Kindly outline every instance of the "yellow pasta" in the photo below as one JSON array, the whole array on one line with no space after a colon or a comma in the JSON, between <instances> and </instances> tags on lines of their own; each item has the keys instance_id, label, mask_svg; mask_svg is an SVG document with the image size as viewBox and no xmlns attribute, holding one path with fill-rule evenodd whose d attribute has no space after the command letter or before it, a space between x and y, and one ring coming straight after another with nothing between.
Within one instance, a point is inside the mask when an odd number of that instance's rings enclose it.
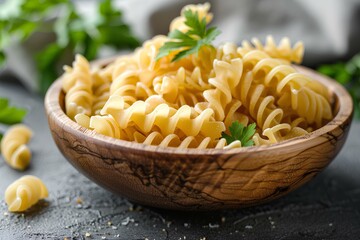
<instances>
[{"instance_id":1,"label":"yellow pasta","mask_svg":"<svg viewBox=\"0 0 360 240\"><path fill-rule=\"evenodd\" d=\"M35 204L40 200L48 197L48 191L46 187L42 181L38 178L34 176L26 175L17 180L10 185L8 187L5 192L5 201L8 206L8 210L11 212L22 212L26 210Z\"/></svg>"},{"instance_id":2,"label":"yellow pasta","mask_svg":"<svg viewBox=\"0 0 360 240\"><path fill-rule=\"evenodd\" d=\"M214 77L209 79L209 83L214 86L214 89L207 90L203 92L204 97L208 102L207 106L213 109L215 113L215 120L223 121L225 117L225 109L228 104L232 101L231 89L235 87L239 83L242 73L242 60L238 58L232 59L230 63L224 61L214 60ZM201 105L205 105L202 102ZM200 107L203 108L204 106Z\"/></svg>"},{"instance_id":3,"label":"yellow pasta","mask_svg":"<svg viewBox=\"0 0 360 240\"><path fill-rule=\"evenodd\" d=\"M266 87L262 84L256 83L253 76L253 73L250 71L244 75L243 75L239 83L232 91L234 98L239 99L242 103L247 109L251 117L256 120L257 125L262 129L269 128L280 123L283 117L283 110L275 106L275 98L272 96L267 94Z\"/></svg>"},{"instance_id":4,"label":"yellow pasta","mask_svg":"<svg viewBox=\"0 0 360 240\"><path fill-rule=\"evenodd\" d=\"M297 42L292 48L289 38L283 38L280 42L278 46L276 44L272 36L267 36L266 43L264 46L259 39L255 38L252 39L252 45L246 40L242 42L242 47L238 48L238 53L243 56L247 53L255 49L263 51L268 54L273 58L277 58L291 62L297 63L301 63L303 57L304 51L304 47L302 42Z\"/></svg>"},{"instance_id":5,"label":"yellow pasta","mask_svg":"<svg viewBox=\"0 0 360 240\"><path fill-rule=\"evenodd\" d=\"M66 94L65 101L65 106L67 115L72 119L74 119L75 115L79 113L83 113L87 115L91 115L92 109L93 100L92 89L92 83L89 63L85 58L78 54L72 68L68 67L64 68L66 72L63 77L63 89Z\"/></svg>"},{"instance_id":6,"label":"yellow pasta","mask_svg":"<svg viewBox=\"0 0 360 240\"><path fill-rule=\"evenodd\" d=\"M160 76L154 78L153 83L153 87L155 92L162 97L163 97L165 101L173 106L179 107L184 105L195 106L199 102L204 102L203 91L210 88L211 86L210 84L203 81L200 68L195 68L193 72L190 72L181 67L175 72L170 72Z\"/></svg>"},{"instance_id":7,"label":"yellow pasta","mask_svg":"<svg viewBox=\"0 0 360 240\"><path fill-rule=\"evenodd\" d=\"M172 41L174 35L183 36L189 42L193 41L187 21L187 16L194 12L192 20L196 22L198 17L201 25L209 23L213 17L209 12L210 4L201 4L184 6L180 15L170 23L170 36L158 35L148 40L131 54L120 56L104 68L90 69L88 62L82 56L77 56L72 68L66 66L63 78L63 89L66 95L65 102L67 114L79 124L106 136L139 143L164 147L191 148L216 148L223 149L238 148L249 145L236 139L229 142L224 133L229 134L231 125L237 121L244 126L255 123L256 127L252 140L255 145L273 144L306 134L326 124L333 116L330 96L325 86L298 72L290 63L301 63L304 51L303 43L299 42L292 46L288 38L283 38L278 45L270 35L264 44L255 38L250 42L244 40L241 46L228 42L216 47L209 44L204 44L195 49L188 49L190 53L183 55L186 45L167 51L165 46L169 47L169 40L174 47L182 42ZM183 54L181 59L172 60L179 54Z\"/></svg>"},{"instance_id":8,"label":"yellow pasta","mask_svg":"<svg viewBox=\"0 0 360 240\"><path fill-rule=\"evenodd\" d=\"M139 132L134 132L134 141L140 143L148 145L155 145L163 147L176 147L181 149L188 148L204 149L209 147L214 148L220 149L225 148L232 148L239 147L239 141L234 142L234 144L227 146L225 139L215 140L211 139L210 137L206 137L199 135L195 137L193 136L187 136L181 139L178 134L174 134L164 135L158 132L154 131L147 136Z\"/></svg>"},{"instance_id":9,"label":"yellow pasta","mask_svg":"<svg viewBox=\"0 0 360 240\"><path fill-rule=\"evenodd\" d=\"M271 58L264 53L253 51L248 53L244 57L244 64L248 63L253 65L252 71L256 78L261 80L260 81L272 92L270 93L277 97L279 106L284 109L293 109L300 117L304 117L311 125L314 121L319 128L323 125L324 120L330 120L332 117L332 113L330 103L329 104L326 88L320 84L315 82L309 77L297 72L292 66L282 64L281 62Z\"/></svg>"},{"instance_id":10,"label":"yellow pasta","mask_svg":"<svg viewBox=\"0 0 360 240\"><path fill-rule=\"evenodd\" d=\"M1 152L6 162L13 168L19 170L25 170L30 163L31 157L31 152L27 145L26 145L29 141L33 134L30 128L22 124L17 124L8 129L4 135L1 144Z\"/></svg>"}]
</instances>

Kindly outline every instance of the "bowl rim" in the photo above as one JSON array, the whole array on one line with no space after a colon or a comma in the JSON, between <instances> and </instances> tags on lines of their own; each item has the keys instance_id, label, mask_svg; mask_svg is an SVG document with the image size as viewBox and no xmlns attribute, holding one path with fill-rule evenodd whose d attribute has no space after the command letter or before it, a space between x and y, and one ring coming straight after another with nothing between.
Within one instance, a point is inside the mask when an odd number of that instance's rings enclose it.
<instances>
[{"instance_id":1,"label":"bowl rim","mask_svg":"<svg viewBox=\"0 0 360 240\"><path fill-rule=\"evenodd\" d=\"M62 109L59 103L60 96L64 92L62 91L61 76L51 85L46 94L44 102L47 116L54 115L54 118L58 125L60 124L65 131L79 135L84 138L90 138L97 143L102 144L108 144L109 146L146 153L158 153L169 154L179 156L187 156L191 155L198 156L232 155L268 151L274 151L288 147L304 143L335 130L338 126L343 124L352 120L353 110L353 102L351 97L342 85L332 79L304 66L294 65L297 70L307 75L310 75L314 80L318 81L327 87L329 92L331 92L338 98L339 110L332 120L320 128L307 134L274 144L230 149L213 149L215 148L203 149L189 148L181 149L173 147L163 147L127 141L106 136L95 132L80 125L68 117ZM96 60L90 64L93 67L103 66L114 60L114 58Z\"/></svg>"}]
</instances>

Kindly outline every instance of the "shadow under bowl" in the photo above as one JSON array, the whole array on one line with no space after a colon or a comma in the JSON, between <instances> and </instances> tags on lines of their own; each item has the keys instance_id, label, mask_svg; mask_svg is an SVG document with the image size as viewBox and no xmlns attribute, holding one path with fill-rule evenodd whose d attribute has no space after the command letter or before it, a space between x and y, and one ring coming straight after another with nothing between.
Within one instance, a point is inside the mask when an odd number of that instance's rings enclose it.
<instances>
[{"instance_id":1,"label":"shadow under bowl","mask_svg":"<svg viewBox=\"0 0 360 240\"><path fill-rule=\"evenodd\" d=\"M57 80L48 90L45 100L45 105L50 129L55 142L62 153L73 166L90 179L99 185L132 201L137 203L155 207L178 210L211 210L252 206L273 200L296 189L311 179L330 163L338 153L346 140L352 119L353 107L352 99L344 88L338 83L307 68L296 66L298 70L325 85L333 96L334 100L333 106L334 118L324 126L306 135L268 146L258 146L227 150L208 149L204 150L168 148L147 145L120 140L105 136L83 127L70 119L64 112L64 93L61 88L61 81Z\"/></svg>"}]
</instances>

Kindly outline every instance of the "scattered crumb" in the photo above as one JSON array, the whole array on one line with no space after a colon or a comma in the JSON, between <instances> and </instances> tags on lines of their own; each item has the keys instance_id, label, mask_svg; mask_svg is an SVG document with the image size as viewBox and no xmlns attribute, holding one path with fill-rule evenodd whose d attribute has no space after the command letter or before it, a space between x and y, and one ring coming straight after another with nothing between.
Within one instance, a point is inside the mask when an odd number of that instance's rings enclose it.
<instances>
[{"instance_id":1,"label":"scattered crumb","mask_svg":"<svg viewBox=\"0 0 360 240\"><path fill-rule=\"evenodd\" d=\"M134 219L130 218L131 217L126 217L121 223L121 225L126 226L131 222L134 223L135 222Z\"/></svg>"},{"instance_id":2,"label":"scattered crumb","mask_svg":"<svg viewBox=\"0 0 360 240\"><path fill-rule=\"evenodd\" d=\"M113 231L114 230L117 230L118 229L117 226L112 226Z\"/></svg>"},{"instance_id":3,"label":"scattered crumb","mask_svg":"<svg viewBox=\"0 0 360 240\"><path fill-rule=\"evenodd\" d=\"M113 224L111 223L113 222L109 221L107 222L108 226L111 226Z\"/></svg>"},{"instance_id":4,"label":"scattered crumb","mask_svg":"<svg viewBox=\"0 0 360 240\"><path fill-rule=\"evenodd\" d=\"M77 197L76 199L76 203L79 204L83 204L83 201L81 197Z\"/></svg>"},{"instance_id":5,"label":"scattered crumb","mask_svg":"<svg viewBox=\"0 0 360 240\"><path fill-rule=\"evenodd\" d=\"M273 225L276 223L274 221L270 221L270 224Z\"/></svg>"},{"instance_id":6,"label":"scattered crumb","mask_svg":"<svg viewBox=\"0 0 360 240\"><path fill-rule=\"evenodd\" d=\"M114 237L119 238L120 236L120 234L116 234L118 235L114 235Z\"/></svg>"},{"instance_id":7,"label":"scattered crumb","mask_svg":"<svg viewBox=\"0 0 360 240\"><path fill-rule=\"evenodd\" d=\"M106 239L106 236L102 236L101 239Z\"/></svg>"},{"instance_id":8,"label":"scattered crumb","mask_svg":"<svg viewBox=\"0 0 360 240\"><path fill-rule=\"evenodd\" d=\"M224 223L225 223L226 219L225 217L221 217L221 222Z\"/></svg>"},{"instance_id":9,"label":"scattered crumb","mask_svg":"<svg viewBox=\"0 0 360 240\"><path fill-rule=\"evenodd\" d=\"M329 227L332 227L333 225L333 223L329 223Z\"/></svg>"},{"instance_id":10,"label":"scattered crumb","mask_svg":"<svg viewBox=\"0 0 360 240\"><path fill-rule=\"evenodd\" d=\"M209 228L219 228L219 224L214 224L210 223L208 224Z\"/></svg>"},{"instance_id":11,"label":"scattered crumb","mask_svg":"<svg viewBox=\"0 0 360 240\"><path fill-rule=\"evenodd\" d=\"M202 237L204 238L200 238L200 240L206 240L206 237Z\"/></svg>"},{"instance_id":12,"label":"scattered crumb","mask_svg":"<svg viewBox=\"0 0 360 240\"><path fill-rule=\"evenodd\" d=\"M163 229L161 230L164 232L167 230Z\"/></svg>"},{"instance_id":13,"label":"scattered crumb","mask_svg":"<svg viewBox=\"0 0 360 240\"><path fill-rule=\"evenodd\" d=\"M250 225L246 225L245 228L246 229L252 229L254 227Z\"/></svg>"},{"instance_id":14,"label":"scattered crumb","mask_svg":"<svg viewBox=\"0 0 360 240\"><path fill-rule=\"evenodd\" d=\"M8 216L10 214L8 212L4 212L3 214L4 216Z\"/></svg>"},{"instance_id":15,"label":"scattered crumb","mask_svg":"<svg viewBox=\"0 0 360 240\"><path fill-rule=\"evenodd\" d=\"M91 237L91 234L88 232L86 232L85 235L85 237Z\"/></svg>"},{"instance_id":16,"label":"scattered crumb","mask_svg":"<svg viewBox=\"0 0 360 240\"><path fill-rule=\"evenodd\" d=\"M190 227L190 224L188 223L184 223L184 227L187 227L185 228Z\"/></svg>"}]
</instances>

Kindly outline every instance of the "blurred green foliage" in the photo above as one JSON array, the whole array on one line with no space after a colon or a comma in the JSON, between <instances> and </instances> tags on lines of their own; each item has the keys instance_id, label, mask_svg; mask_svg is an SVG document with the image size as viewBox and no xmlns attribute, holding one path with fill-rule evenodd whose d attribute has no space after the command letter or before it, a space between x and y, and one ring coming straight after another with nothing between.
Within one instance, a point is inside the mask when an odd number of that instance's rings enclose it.
<instances>
[{"instance_id":1,"label":"blurred green foliage","mask_svg":"<svg viewBox=\"0 0 360 240\"><path fill-rule=\"evenodd\" d=\"M15 106L9 106L9 102L8 99L0 97L0 123L10 125L22 122L24 120L23 119L27 113L27 110L23 108L13 107Z\"/></svg>"},{"instance_id":2,"label":"blurred green foliage","mask_svg":"<svg viewBox=\"0 0 360 240\"><path fill-rule=\"evenodd\" d=\"M42 50L36 54L35 58L40 78L39 80L40 90L43 95L52 82L56 79L59 74L58 69L60 60L67 54L71 54L80 53L90 60L96 58L101 47L108 46L117 49L129 48L132 49L139 45L138 39L134 37L128 25L124 23L121 11L112 5L112 0L103 0L98 2L96 14L91 16L82 15L76 7L73 1L67 0L8 0L0 5L0 65L6 61L6 55L4 50L11 41L24 41L36 31L55 33L56 41L48 45L44 46Z\"/></svg>"},{"instance_id":3,"label":"blurred green foliage","mask_svg":"<svg viewBox=\"0 0 360 240\"><path fill-rule=\"evenodd\" d=\"M321 73L326 75L336 80L343 85L344 85L352 97L354 104L354 110L355 118L360 119L360 54L357 54L351 59L347 62L341 62L333 64L329 64L320 66L317 70Z\"/></svg>"},{"instance_id":4,"label":"blurred green foliage","mask_svg":"<svg viewBox=\"0 0 360 240\"><path fill-rule=\"evenodd\" d=\"M11 125L15 124L20 123L22 122L27 113L26 109L13 106L9 106L9 100L5 98L0 97L0 123L2 124ZM0 143L3 136L3 132L0 131Z\"/></svg>"}]
</instances>

